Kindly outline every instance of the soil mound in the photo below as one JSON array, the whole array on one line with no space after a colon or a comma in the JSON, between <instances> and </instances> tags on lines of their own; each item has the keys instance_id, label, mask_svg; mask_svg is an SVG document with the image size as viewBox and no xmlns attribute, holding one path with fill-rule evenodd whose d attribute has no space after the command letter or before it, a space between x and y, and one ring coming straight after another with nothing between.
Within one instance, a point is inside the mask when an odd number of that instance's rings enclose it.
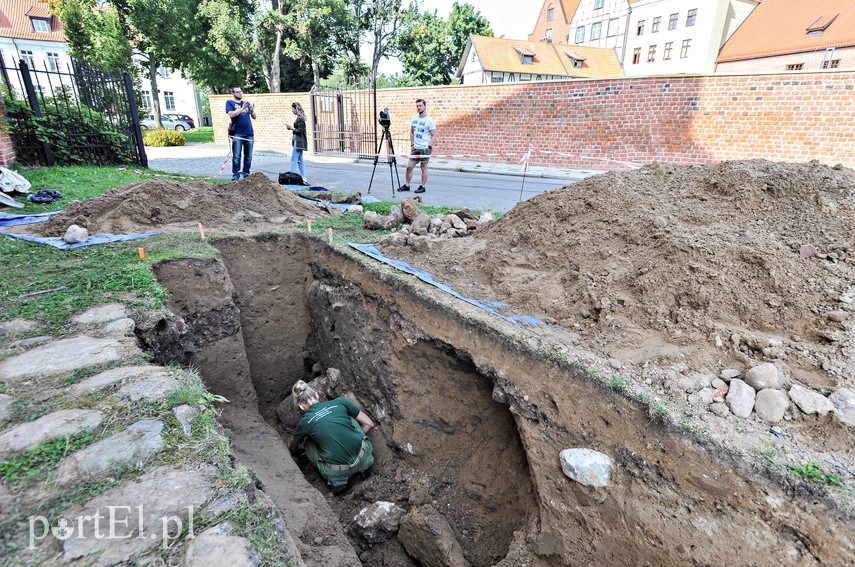
<instances>
[{"instance_id":1,"label":"soil mound","mask_svg":"<svg viewBox=\"0 0 855 567\"><path fill-rule=\"evenodd\" d=\"M106 233L125 234L158 230L176 230L195 229L200 221L205 228L237 227L263 223L289 223L320 216L323 212L291 192L283 189L260 172L232 184L216 185L205 182L182 183L160 180L152 180L114 189L94 199L74 203L45 223L28 226L27 230L42 236L62 236L72 223L84 227L92 234Z\"/></svg>"},{"instance_id":2,"label":"soil mound","mask_svg":"<svg viewBox=\"0 0 855 567\"><path fill-rule=\"evenodd\" d=\"M839 349L852 341L831 312L854 314L855 288L855 171L841 167L828 167L818 163L784 164L755 160L703 166L650 165L639 170L607 173L528 200L468 238L443 241L426 253L398 249L389 252L434 273L441 281L458 282L460 290L506 302L511 312L537 315L577 334L574 338L626 364L691 360L691 367L712 370L739 361L745 364L775 357L803 382L821 389L852 384L855 367Z\"/></svg>"}]
</instances>

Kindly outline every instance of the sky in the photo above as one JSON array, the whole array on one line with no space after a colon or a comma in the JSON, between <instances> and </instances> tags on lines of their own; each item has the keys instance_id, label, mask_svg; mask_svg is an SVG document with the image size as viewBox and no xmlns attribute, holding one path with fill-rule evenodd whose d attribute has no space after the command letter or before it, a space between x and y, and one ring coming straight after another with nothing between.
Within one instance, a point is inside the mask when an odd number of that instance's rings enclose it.
<instances>
[{"instance_id":1,"label":"sky","mask_svg":"<svg viewBox=\"0 0 855 567\"><path fill-rule=\"evenodd\" d=\"M495 37L505 37L513 39L526 39L533 29L543 3L536 0L528 2L517 0L458 0L462 3L469 3L483 16L489 21ZM437 11L438 15L447 20L454 0L423 0L422 5L422 12L430 12ZM400 63L396 60L384 60L380 62L379 72L384 73L399 73L401 69Z\"/></svg>"}]
</instances>

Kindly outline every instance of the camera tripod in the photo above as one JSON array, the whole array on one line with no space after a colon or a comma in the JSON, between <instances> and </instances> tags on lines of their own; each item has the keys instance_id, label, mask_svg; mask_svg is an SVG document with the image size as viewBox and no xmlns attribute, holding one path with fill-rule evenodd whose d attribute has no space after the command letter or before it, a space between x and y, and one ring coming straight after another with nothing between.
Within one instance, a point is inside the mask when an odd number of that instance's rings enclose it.
<instances>
[{"instance_id":1,"label":"camera tripod","mask_svg":"<svg viewBox=\"0 0 855 567\"><path fill-rule=\"evenodd\" d=\"M400 187L400 179L397 167L397 163L392 140L391 134L389 129L390 123L383 123L386 121L380 121L382 127L384 128L374 156L373 169L367 193L370 194L381 150L385 140L387 147L387 162L390 167L390 179L392 186L392 196L395 197L395 177Z\"/></svg>"}]
</instances>

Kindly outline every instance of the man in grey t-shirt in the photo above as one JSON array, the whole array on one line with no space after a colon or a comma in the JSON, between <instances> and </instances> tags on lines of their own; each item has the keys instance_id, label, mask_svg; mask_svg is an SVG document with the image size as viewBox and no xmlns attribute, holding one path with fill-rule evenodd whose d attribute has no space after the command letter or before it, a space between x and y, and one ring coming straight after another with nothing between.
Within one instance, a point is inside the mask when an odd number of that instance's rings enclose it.
<instances>
[{"instance_id":1,"label":"man in grey t-shirt","mask_svg":"<svg viewBox=\"0 0 855 567\"><path fill-rule=\"evenodd\" d=\"M400 187L399 191L409 191L415 165L420 163L421 173L421 183L414 193L425 193L428 177L428 164L432 151L432 147L437 141L437 131L435 121L427 115L425 99L416 99L416 107L418 114L411 119L411 150L406 171L406 184Z\"/></svg>"}]
</instances>

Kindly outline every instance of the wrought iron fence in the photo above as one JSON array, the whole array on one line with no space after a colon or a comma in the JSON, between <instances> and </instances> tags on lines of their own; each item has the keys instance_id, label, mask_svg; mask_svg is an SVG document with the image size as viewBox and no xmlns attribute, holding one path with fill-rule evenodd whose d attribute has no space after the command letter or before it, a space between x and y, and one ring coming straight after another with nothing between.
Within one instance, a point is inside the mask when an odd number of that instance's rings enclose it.
<instances>
[{"instance_id":1,"label":"wrought iron fence","mask_svg":"<svg viewBox=\"0 0 855 567\"><path fill-rule=\"evenodd\" d=\"M377 152L385 156L389 151L387 141L391 140L397 151L409 149L409 139L395 139L391 136L384 141L383 130L378 121L379 115L375 88L331 89L321 89L313 88L310 94L310 108L313 131L314 153L319 154L372 159ZM385 142L380 146L381 141Z\"/></svg>"},{"instance_id":2,"label":"wrought iron fence","mask_svg":"<svg viewBox=\"0 0 855 567\"><path fill-rule=\"evenodd\" d=\"M57 61L45 62L43 69L33 69L31 63L24 60L9 64L0 51L0 68L5 106L7 127L15 145L17 161L29 165L60 165L81 164L104 165L126 163L134 163L147 167L147 159L144 148L133 84L128 73L110 73L74 58L63 70Z\"/></svg>"}]
</instances>

